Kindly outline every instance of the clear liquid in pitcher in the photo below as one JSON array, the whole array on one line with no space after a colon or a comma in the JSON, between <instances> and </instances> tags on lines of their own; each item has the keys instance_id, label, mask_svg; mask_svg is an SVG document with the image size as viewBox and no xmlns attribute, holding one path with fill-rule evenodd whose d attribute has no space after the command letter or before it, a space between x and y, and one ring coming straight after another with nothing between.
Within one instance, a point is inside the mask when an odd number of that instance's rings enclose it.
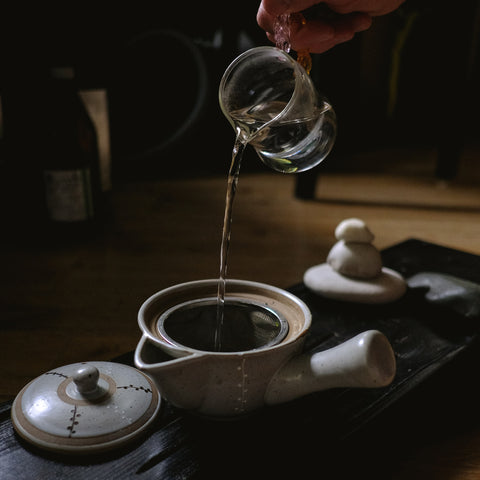
<instances>
[{"instance_id":1,"label":"clear liquid in pitcher","mask_svg":"<svg viewBox=\"0 0 480 480\"><path fill-rule=\"evenodd\" d=\"M329 153L332 147L332 140L335 136L336 126L336 117L332 108L327 102L314 109L310 115L283 122L274 122L271 127L268 123L283 111L287 103L279 100L267 103L262 103L251 108L234 111L230 113L232 119L241 133L243 140L255 148L260 158L266 165L275 170L284 173L294 173L304 171L321 162Z\"/></svg>"}]
</instances>

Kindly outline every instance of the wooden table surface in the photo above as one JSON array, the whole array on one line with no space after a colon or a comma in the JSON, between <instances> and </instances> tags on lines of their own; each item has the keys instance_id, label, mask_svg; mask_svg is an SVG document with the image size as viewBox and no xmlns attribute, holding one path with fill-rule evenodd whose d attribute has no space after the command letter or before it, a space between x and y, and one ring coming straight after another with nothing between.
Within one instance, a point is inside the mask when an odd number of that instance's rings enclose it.
<instances>
[{"instance_id":1,"label":"wooden table surface","mask_svg":"<svg viewBox=\"0 0 480 480\"><path fill-rule=\"evenodd\" d=\"M218 276L220 242L226 184L224 175L198 178L127 182L117 185L109 195L110 213L99 232L82 242L55 245L40 243L34 234L20 242L2 241L1 270L0 330L3 360L0 365L0 401L11 400L28 381L55 367L86 360L107 360L134 349L140 336L135 317L141 303L154 292L180 282ZM381 173L374 175L327 173L320 178L316 200L299 200L293 195L295 177L266 172L242 174L234 207L232 239L227 276L258 281L284 287L300 282L306 268L323 262L334 241L334 229L341 220L352 216L364 219L376 236L374 244L381 249L413 237L480 255L480 190L471 177L449 186L441 185L430 177ZM413 453L391 468L396 479L480 479L480 428L442 439Z\"/></svg>"}]
</instances>

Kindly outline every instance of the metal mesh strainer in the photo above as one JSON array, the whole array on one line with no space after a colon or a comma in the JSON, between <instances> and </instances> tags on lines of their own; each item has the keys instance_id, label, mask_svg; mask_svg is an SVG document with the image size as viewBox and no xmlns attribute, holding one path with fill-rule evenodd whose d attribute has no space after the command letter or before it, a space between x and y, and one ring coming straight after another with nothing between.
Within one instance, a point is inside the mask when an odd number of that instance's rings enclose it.
<instances>
[{"instance_id":1,"label":"metal mesh strainer","mask_svg":"<svg viewBox=\"0 0 480 480\"><path fill-rule=\"evenodd\" d=\"M288 333L288 323L284 317L267 306L246 299L238 300L227 298L224 307L224 317L222 329L221 352L238 352L268 347L280 343ZM157 330L163 338L170 343L204 351L215 351L215 333L217 326L217 301L215 297L206 299L194 300L177 305L165 311L159 318L157 322Z\"/></svg>"}]
</instances>

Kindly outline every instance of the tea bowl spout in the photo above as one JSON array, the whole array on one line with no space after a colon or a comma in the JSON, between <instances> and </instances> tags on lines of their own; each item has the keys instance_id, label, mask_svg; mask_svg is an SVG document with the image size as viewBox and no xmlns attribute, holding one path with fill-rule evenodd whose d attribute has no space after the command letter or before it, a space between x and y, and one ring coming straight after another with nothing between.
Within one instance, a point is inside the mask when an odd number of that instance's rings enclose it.
<instances>
[{"instance_id":1,"label":"tea bowl spout","mask_svg":"<svg viewBox=\"0 0 480 480\"><path fill-rule=\"evenodd\" d=\"M368 330L339 345L328 350L310 354L304 354L294 357L275 374L270 382L265 395L265 404L272 405L286 402L313 392L334 388L358 387L369 388L381 387L389 385L395 376L396 368L395 356L388 339L380 332L376 330Z\"/></svg>"}]
</instances>

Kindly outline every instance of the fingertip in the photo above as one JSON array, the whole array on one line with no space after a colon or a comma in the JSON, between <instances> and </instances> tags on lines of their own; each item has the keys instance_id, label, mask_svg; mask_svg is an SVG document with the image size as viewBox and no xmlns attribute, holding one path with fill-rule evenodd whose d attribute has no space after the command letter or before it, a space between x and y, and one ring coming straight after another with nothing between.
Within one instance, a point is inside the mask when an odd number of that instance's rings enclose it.
<instances>
[{"instance_id":1,"label":"fingertip","mask_svg":"<svg viewBox=\"0 0 480 480\"><path fill-rule=\"evenodd\" d=\"M322 44L331 40L335 35L335 28L328 23L320 20L309 20L305 25L301 25L292 32L292 46L297 46L297 49L311 49L311 45Z\"/></svg>"},{"instance_id":2,"label":"fingertip","mask_svg":"<svg viewBox=\"0 0 480 480\"><path fill-rule=\"evenodd\" d=\"M276 43L275 35L273 33L267 32L266 31L266 35L269 41L273 42L271 43Z\"/></svg>"},{"instance_id":3,"label":"fingertip","mask_svg":"<svg viewBox=\"0 0 480 480\"><path fill-rule=\"evenodd\" d=\"M371 27L373 19L370 15L361 13L357 15L354 20L353 25L354 30L357 32L365 31Z\"/></svg>"},{"instance_id":4,"label":"fingertip","mask_svg":"<svg viewBox=\"0 0 480 480\"><path fill-rule=\"evenodd\" d=\"M276 0L262 0L260 4L260 8L261 8L269 15L275 17L282 14L290 12L290 0L284 0L280 1Z\"/></svg>"},{"instance_id":5,"label":"fingertip","mask_svg":"<svg viewBox=\"0 0 480 480\"><path fill-rule=\"evenodd\" d=\"M271 17L261 4L257 12L256 19L257 23L261 28L267 32L269 32L273 30L272 19Z\"/></svg>"},{"instance_id":6,"label":"fingertip","mask_svg":"<svg viewBox=\"0 0 480 480\"><path fill-rule=\"evenodd\" d=\"M333 26L328 23L321 21L308 22L311 23L311 28L317 32L316 35L319 41L328 41L333 38L335 34L335 30Z\"/></svg>"},{"instance_id":7,"label":"fingertip","mask_svg":"<svg viewBox=\"0 0 480 480\"><path fill-rule=\"evenodd\" d=\"M311 53L322 53L330 49L337 43L336 37L332 36L330 37L324 37L322 40L318 37L308 37L303 39L302 37L297 37L292 40L292 49L296 51L306 50Z\"/></svg>"}]
</instances>

